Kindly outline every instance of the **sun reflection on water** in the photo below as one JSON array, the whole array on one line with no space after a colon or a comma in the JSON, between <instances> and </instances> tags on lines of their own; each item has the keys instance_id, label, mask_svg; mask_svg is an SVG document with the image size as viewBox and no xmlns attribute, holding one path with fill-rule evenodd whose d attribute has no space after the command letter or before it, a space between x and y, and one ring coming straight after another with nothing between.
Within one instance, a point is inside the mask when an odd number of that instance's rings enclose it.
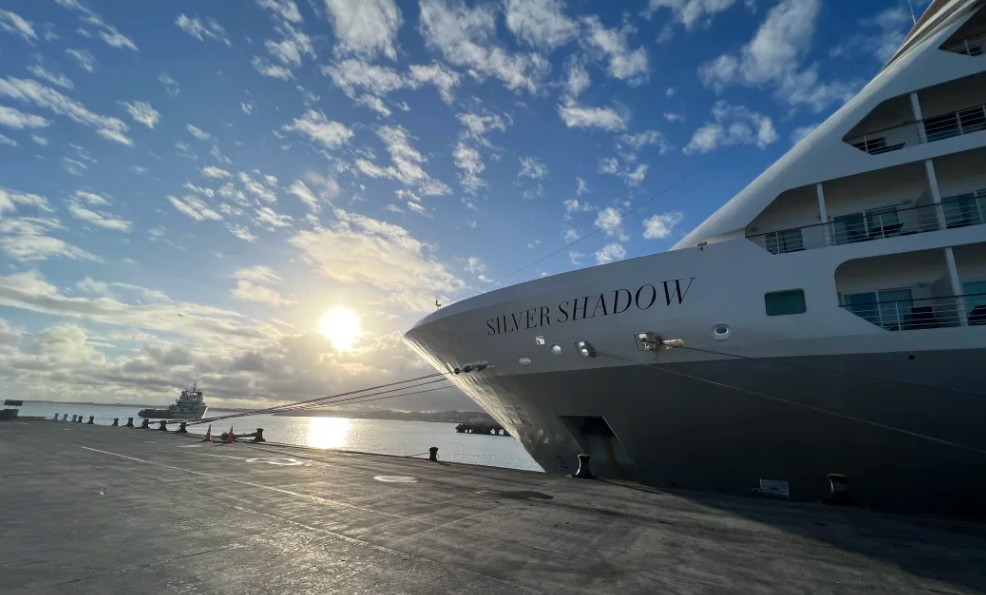
<instances>
[{"instance_id":1,"label":"sun reflection on water","mask_svg":"<svg viewBox=\"0 0 986 595\"><path fill-rule=\"evenodd\" d=\"M347 446L351 423L349 419L328 417L314 417L308 419L307 446L321 448L341 448Z\"/></svg>"}]
</instances>

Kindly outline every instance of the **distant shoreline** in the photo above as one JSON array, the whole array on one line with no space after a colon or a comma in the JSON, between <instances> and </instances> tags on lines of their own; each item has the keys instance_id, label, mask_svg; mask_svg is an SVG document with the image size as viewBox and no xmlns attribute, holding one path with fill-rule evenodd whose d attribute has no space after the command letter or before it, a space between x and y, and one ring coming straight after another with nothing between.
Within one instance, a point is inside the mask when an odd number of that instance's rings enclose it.
<instances>
[{"instance_id":1,"label":"distant shoreline","mask_svg":"<svg viewBox=\"0 0 986 595\"><path fill-rule=\"evenodd\" d=\"M277 413L273 415L288 417L342 417L356 419L366 419L408 421L421 421L447 423L480 422L494 423L494 419L484 412L451 410L427 412L413 411L379 410L352 410L324 409L293 412ZM24 406L35 404L74 406L86 406L117 407L138 409L143 408L159 408L161 405L137 404L55 401L45 400L24 400ZM216 407L210 409L224 412L241 413L253 411L249 409Z\"/></svg>"}]
</instances>

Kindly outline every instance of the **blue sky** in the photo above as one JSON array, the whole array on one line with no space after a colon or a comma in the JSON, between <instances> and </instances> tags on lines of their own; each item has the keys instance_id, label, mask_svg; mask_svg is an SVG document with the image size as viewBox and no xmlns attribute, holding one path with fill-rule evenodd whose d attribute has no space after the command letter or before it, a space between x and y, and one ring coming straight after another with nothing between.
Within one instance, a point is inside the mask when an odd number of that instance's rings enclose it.
<instances>
[{"instance_id":1,"label":"blue sky","mask_svg":"<svg viewBox=\"0 0 986 595\"><path fill-rule=\"evenodd\" d=\"M192 380L204 385L213 406L309 397L428 373L398 337L435 304L545 275L666 250L766 168L873 77L913 22L907 0L836 1L832 0L506 0L498 2L358 0L178 0L170 2L7 0L0 4L0 389L27 398L164 402ZM361 333L346 350L339 337L320 332L325 312L344 307L358 318ZM468 399L451 391L406 400L391 406L426 408L469 407ZM514 271L576 242L517 275Z\"/></svg>"}]
</instances>

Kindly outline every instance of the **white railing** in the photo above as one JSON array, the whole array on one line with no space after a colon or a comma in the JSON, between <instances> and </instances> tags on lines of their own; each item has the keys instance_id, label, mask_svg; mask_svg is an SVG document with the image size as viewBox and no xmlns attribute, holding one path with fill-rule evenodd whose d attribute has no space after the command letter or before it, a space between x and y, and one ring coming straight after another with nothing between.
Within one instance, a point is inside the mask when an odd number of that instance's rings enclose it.
<instances>
[{"instance_id":1,"label":"white railing","mask_svg":"<svg viewBox=\"0 0 986 595\"><path fill-rule=\"evenodd\" d=\"M986 325L986 294L964 295L893 301L845 304L841 307L878 326L890 331L901 331L956 327L965 325L972 326Z\"/></svg>"},{"instance_id":2,"label":"white railing","mask_svg":"<svg viewBox=\"0 0 986 595\"><path fill-rule=\"evenodd\" d=\"M951 112L892 127L845 139L847 143L862 151L875 155L898 150L915 145L938 141L979 131L986 130L986 105L978 105Z\"/></svg>"},{"instance_id":3,"label":"white railing","mask_svg":"<svg viewBox=\"0 0 986 595\"><path fill-rule=\"evenodd\" d=\"M939 49L961 54L972 57L981 56L986 52L986 33L960 40L941 46Z\"/></svg>"},{"instance_id":4,"label":"white railing","mask_svg":"<svg viewBox=\"0 0 986 595\"><path fill-rule=\"evenodd\" d=\"M830 222L754 235L746 238L774 254L780 254L824 247L869 241L982 224L986 223L986 189L974 193L946 198L940 203L924 205L902 209L887 208L876 211L862 212L836 217Z\"/></svg>"}]
</instances>

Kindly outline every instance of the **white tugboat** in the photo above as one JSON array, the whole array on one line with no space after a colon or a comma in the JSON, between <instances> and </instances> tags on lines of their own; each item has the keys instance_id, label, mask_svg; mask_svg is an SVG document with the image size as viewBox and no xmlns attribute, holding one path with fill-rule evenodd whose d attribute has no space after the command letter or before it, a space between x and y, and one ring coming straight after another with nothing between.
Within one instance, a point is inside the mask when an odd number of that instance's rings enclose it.
<instances>
[{"instance_id":1,"label":"white tugboat","mask_svg":"<svg viewBox=\"0 0 986 595\"><path fill-rule=\"evenodd\" d=\"M205 404L202 390L197 389L197 384L192 387L183 390L178 400L166 409L143 409L138 414L140 418L198 420L204 416L208 408Z\"/></svg>"}]
</instances>

